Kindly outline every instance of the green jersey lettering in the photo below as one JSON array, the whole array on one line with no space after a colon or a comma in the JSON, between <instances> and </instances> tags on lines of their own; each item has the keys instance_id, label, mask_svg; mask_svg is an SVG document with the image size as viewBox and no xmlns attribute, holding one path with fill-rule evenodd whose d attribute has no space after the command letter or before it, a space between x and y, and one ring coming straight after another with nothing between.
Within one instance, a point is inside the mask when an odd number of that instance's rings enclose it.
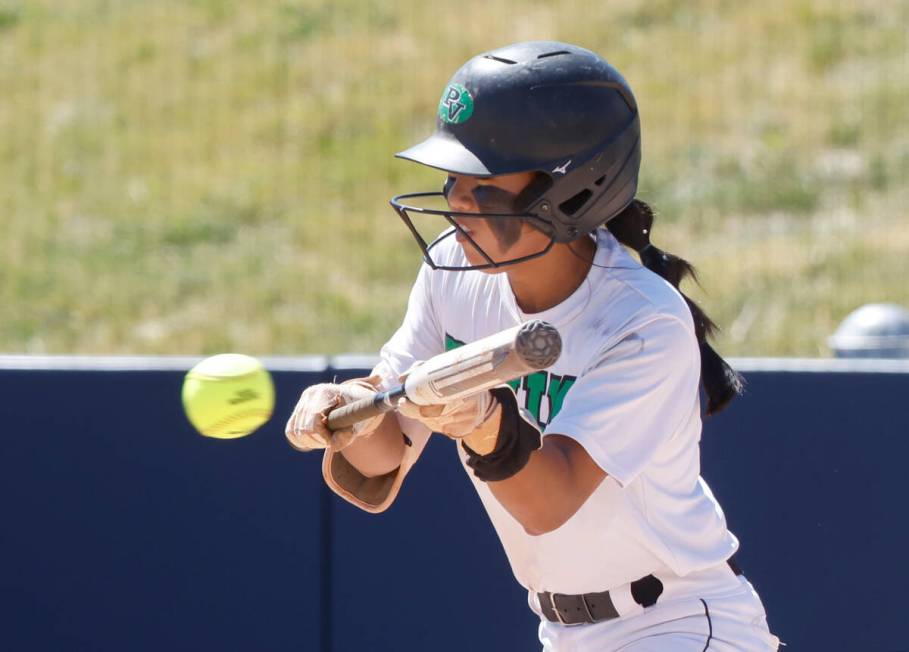
<instances>
[{"instance_id":1,"label":"green jersey lettering","mask_svg":"<svg viewBox=\"0 0 909 652\"><path fill-rule=\"evenodd\" d=\"M526 390L525 407L534 417L537 422L542 424L540 410L543 394L546 388L547 378L546 372L535 372L525 377L525 381L524 385Z\"/></svg>"},{"instance_id":2,"label":"green jersey lettering","mask_svg":"<svg viewBox=\"0 0 909 652\"><path fill-rule=\"evenodd\" d=\"M547 393L550 401L550 420L556 416L561 409L564 398L568 391L576 381L576 377L568 375L563 376L551 375Z\"/></svg>"}]
</instances>

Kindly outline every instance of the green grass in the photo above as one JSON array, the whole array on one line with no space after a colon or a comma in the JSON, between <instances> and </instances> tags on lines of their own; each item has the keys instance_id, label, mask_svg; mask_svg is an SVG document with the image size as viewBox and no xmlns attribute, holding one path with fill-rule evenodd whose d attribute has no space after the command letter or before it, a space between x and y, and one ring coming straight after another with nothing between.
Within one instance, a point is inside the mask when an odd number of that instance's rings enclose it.
<instances>
[{"instance_id":1,"label":"green grass","mask_svg":"<svg viewBox=\"0 0 909 652\"><path fill-rule=\"evenodd\" d=\"M729 355L826 355L825 339L847 313L864 302L891 301L909 305L909 123L908 0L881 3L775 0L760 3L665 0L479 2L227 0L0 0L0 271L0 351L64 353L209 353L230 349L259 354L374 352L399 324L420 255L386 200L395 193L438 187L438 175L391 156L431 131L436 101L450 74L473 53L515 40L553 38L580 43L609 57L632 83L641 107L644 130L642 193L660 212L655 242L696 262L703 287L691 292L724 327L717 348Z\"/></svg>"}]
</instances>

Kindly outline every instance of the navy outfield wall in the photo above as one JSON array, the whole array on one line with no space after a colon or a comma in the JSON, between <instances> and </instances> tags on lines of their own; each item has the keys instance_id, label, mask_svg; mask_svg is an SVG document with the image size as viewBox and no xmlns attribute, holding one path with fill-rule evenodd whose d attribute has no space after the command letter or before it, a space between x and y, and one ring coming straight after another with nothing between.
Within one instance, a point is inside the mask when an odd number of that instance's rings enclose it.
<instances>
[{"instance_id":1,"label":"navy outfield wall","mask_svg":"<svg viewBox=\"0 0 909 652\"><path fill-rule=\"evenodd\" d=\"M536 649L535 623L481 507L447 440L435 438L407 481L398 502L383 516L366 515L328 493L321 481L318 455L295 453L283 440L283 423L303 386L322 380L361 374L368 359L268 360L277 384L277 411L271 423L250 437L228 442L196 436L180 412L179 391L183 372L196 360L150 359L85 360L12 357L0 360L0 650L519 650ZM909 365L900 362L747 360L738 363L746 372L749 392L725 413L706 422L702 468L742 543L740 563L763 596L773 628L793 650L909 650L901 613L909 572L904 556L909 540L903 470L909 451Z\"/></svg>"}]
</instances>

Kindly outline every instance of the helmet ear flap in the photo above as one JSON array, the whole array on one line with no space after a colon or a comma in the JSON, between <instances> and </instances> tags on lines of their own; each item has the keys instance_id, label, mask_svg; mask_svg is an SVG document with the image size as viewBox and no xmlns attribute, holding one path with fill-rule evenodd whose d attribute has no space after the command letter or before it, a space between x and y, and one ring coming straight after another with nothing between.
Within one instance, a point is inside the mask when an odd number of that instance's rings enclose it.
<instances>
[{"instance_id":1,"label":"helmet ear flap","mask_svg":"<svg viewBox=\"0 0 909 652\"><path fill-rule=\"evenodd\" d=\"M574 161L573 169L567 170L563 176L554 177L549 197L551 201L550 212L544 218L552 222L557 241L568 242L592 231L615 218L633 201L637 191L637 181L641 158L639 121L636 115L609 145L596 148L586 158L582 157Z\"/></svg>"},{"instance_id":2,"label":"helmet ear flap","mask_svg":"<svg viewBox=\"0 0 909 652\"><path fill-rule=\"evenodd\" d=\"M529 183L516 197L514 201L514 213L530 214L532 218L525 218L525 222L551 237L555 237L556 229L551 220L539 215L540 211L531 211L531 208L541 200L553 185L553 181L549 175L543 172L537 172Z\"/></svg>"},{"instance_id":3,"label":"helmet ear flap","mask_svg":"<svg viewBox=\"0 0 909 652\"><path fill-rule=\"evenodd\" d=\"M514 210L518 213L524 213L553 186L552 178L547 174L538 171L530 182L517 196L514 202Z\"/></svg>"},{"instance_id":4,"label":"helmet ear flap","mask_svg":"<svg viewBox=\"0 0 909 652\"><path fill-rule=\"evenodd\" d=\"M574 216L589 200L593 196L593 192L589 189L586 188L559 204L559 210L566 215L570 216Z\"/></svg>"}]
</instances>

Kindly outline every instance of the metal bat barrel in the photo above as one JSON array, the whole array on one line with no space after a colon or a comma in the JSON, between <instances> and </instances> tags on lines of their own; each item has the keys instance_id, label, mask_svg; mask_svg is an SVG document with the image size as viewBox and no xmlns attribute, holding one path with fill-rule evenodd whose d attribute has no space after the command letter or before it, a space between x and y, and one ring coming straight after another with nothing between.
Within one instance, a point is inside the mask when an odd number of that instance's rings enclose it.
<instances>
[{"instance_id":1,"label":"metal bat barrel","mask_svg":"<svg viewBox=\"0 0 909 652\"><path fill-rule=\"evenodd\" d=\"M543 320L533 320L523 324L518 331L515 342L515 351L524 361L527 365L535 370L541 370L553 365L561 355L562 347L562 342L559 332L554 326Z\"/></svg>"},{"instance_id":2,"label":"metal bat barrel","mask_svg":"<svg viewBox=\"0 0 909 652\"><path fill-rule=\"evenodd\" d=\"M560 355L562 344L558 331L550 324L541 320L533 320L442 354L415 368L405 381L406 395L409 401L422 405L445 403L503 384L554 364Z\"/></svg>"},{"instance_id":3,"label":"metal bat barrel","mask_svg":"<svg viewBox=\"0 0 909 652\"><path fill-rule=\"evenodd\" d=\"M557 361L561 353L562 341L556 328L543 320L533 320L436 356L412 369L404 384L334 410L328 415L328 426L332 431L392 410L403 397L418 405L440 404L462 398L511 381L532 372L549 367Z\"/></svg>"}]
</instances>

